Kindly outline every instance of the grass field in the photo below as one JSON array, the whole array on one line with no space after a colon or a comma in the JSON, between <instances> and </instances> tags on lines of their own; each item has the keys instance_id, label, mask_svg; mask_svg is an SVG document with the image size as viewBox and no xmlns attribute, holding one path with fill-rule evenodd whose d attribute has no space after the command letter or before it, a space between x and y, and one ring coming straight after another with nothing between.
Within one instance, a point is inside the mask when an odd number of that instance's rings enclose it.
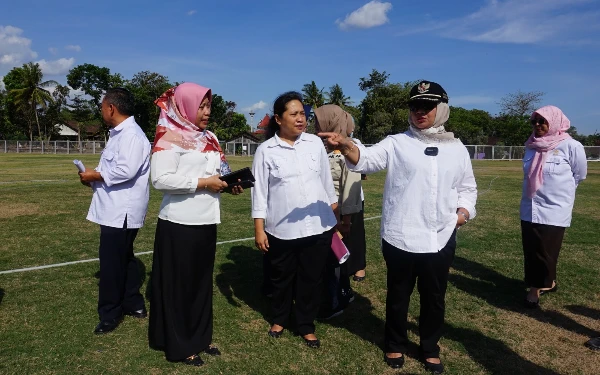
<instances>
[{"instance_id":1,"label":"grass field","mask_svg":"<svg viewBox=\"0 0 600 375\"><path fill-rule=\"evenodd\" d=\"M150 350L147 344L147 320L126 319L114 333L98 337L92 333L97 322L96 303L98 262L92 262L42 270L0 275L0 374L307 374L426 374L415 358L418 340L418 292L414 293L410 313L412 348L404 368L400 372L389 369L382 361L383 332L385 311L385 268L379 247L379 220L366 221L368 248L367 280L353 284L357 298L344 315L317 326L317 333L322 342L321 350L307 349L301 338L287 333L278 341L268 337L269 302L258 293L261 279L261 256L250 241L218 245L214 277L214 342L224 352L220 358L205 357L206 365L199 369L165 361L162 353ZM600 163L590 163L588 179L579 187L572 226L567 231L559 263L559 292L542 297L542 311L528 311L520 306L525 293L522 281L522 254L518 211L522 176L520 162L483 161L473 164L479 187L478 216L459 232L457 253L451 272L447 298L446 332L440 343L447 374L598 374L600 367L600 355L582 347L589 336L600 335ZM93 258L97 257L99 227L85 220L92 192L80 184L70 156L0 154L0 271ZM249 194L236 197L225 194L222 200L222 223L219 227L219 242L253 236ZM152 190L147 220L136 241L136 252L151 251L161 194ZM364 183L367 217L380 216L384 173L369 176ZM143 292L148 293L147 282L151 267L151 255L140 255L145 277ZM245 158L230 158L233 169L249 165L252 160ZM97 162L99 156L85 155L81 158L90 167Z\"/></svg>"}]
</instances>

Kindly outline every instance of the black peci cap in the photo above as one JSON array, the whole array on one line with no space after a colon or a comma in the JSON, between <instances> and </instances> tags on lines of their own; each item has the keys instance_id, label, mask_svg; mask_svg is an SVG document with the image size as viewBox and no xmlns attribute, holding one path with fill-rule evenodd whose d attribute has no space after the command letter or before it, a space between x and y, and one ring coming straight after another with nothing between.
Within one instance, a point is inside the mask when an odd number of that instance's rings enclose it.
<instances>
[{"instance_id":1,"label":"black peci cap","mask_svg":"<svg viewBox=\"0 0 600 375\"><path fill-rule=\"evenodd\" d=\"M419 100L423 100L448 103L448 96L445 90L437 83L429 81L422 81L411 89L409 102Z\"/></svg>"}]
</instances>

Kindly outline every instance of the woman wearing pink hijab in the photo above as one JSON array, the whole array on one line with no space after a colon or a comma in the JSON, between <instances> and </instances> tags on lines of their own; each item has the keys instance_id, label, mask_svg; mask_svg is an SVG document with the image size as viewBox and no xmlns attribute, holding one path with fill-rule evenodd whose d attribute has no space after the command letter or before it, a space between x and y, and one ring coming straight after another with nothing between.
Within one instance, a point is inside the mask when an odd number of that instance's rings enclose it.
<instances>
[{"instance_id":1,"label":"woman wearing pink hijab","mask_svg":"<svg viewBox=\"0 0 600 375\"><path fill-rule=\"evenodd\" d=\"M529 290L525 300L526 307L539 308L539 296L548 292L555 292L558 287L556 280L556 266L566 227L570 226L576 190L579 183L586 178L587 162L583 146L566 132L570 126L570 122L560 109L554 106L545 106L533 112L531 119L533 133L525 144L526 150L523 161L524 177L520 212L524 258L525 280Z\"/></svg>"},{"instance_id":2,"label":"woman wearing pink hijab","mask_svg":"<svg viewBox=\"0 0 600 375\"><path fill-rule=\"evenodd\" d=\"M151 284L149 328L149 343L152 348L164 351L167 359L199 367L204 363L198 354L220 355L219 350L212 345L212 321L213 269L216 249L217 225L220 221L220 193L228 185L218 177L231 171L215 135L206 129L211 113L211 90L193 83L184 83L167 91L155 102L161 110L157 126L151 163L151 180L155 188L164 194L159 214L155 238ZM237 186L231 193L238 194L243 191Z\"/></svg>"}]
</instances>

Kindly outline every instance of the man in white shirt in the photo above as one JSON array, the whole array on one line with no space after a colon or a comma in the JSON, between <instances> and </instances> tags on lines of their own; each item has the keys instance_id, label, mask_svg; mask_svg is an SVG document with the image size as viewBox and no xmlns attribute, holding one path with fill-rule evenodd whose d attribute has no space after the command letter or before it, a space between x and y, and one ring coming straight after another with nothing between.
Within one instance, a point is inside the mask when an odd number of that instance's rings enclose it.
<instances>
[{"instance_id":1,"label":"man in white shirt","mask_svg":"<svg viewBox=\"0 0 600 375\"><path fill-rule=\"evenodd\" d=\"M87 219L100 225L100 244L99 248L100 270L98 309L100 321L94 332L99 335L115 330L125 315L144 319L147 315L143 297L140 293L141 277L133 251L133 244L139 229L143 225L149 200L150 144L146 136L134 119L134 98L128 90L121 88L115 88L107 91L102 103L102 117L106 124L111 127L109 140L101 156L99 164L95 170L87 169L79 174L82 183L92 188L94 192Z\"/></svg>"}]
</instances>

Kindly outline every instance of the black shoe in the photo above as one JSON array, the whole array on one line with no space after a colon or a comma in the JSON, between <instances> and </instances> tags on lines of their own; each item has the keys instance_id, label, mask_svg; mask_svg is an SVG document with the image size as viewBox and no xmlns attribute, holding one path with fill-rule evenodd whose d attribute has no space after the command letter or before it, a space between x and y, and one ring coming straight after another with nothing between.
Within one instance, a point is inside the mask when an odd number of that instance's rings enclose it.
<instances>
[{"instance_id":1,"label":"black shoe","mask_svg":"<svg viewBox=\"0 0 600 375\"><path fill-rule=\"evenodd\" d=\"M348 288L347 290L343 289L341 291L342 297L349 303L353 302L355 299L355 297L352 288Z\"/></svg>"},{"instance_id":2,"label":"black shoe","mask_svg":"<svg viewBox=\"0 0 600 375\"><path fill-rule=\"evenodd\" d=\"M540 296L544 295L544 294L556 292L558 288L558 285L555 281L555 286L548 290L540 290Z\"/></svg>"},{"instance_id":3,"label":"black shoe","mask_svg":"<svg viewBox=\"0 0 600 375\"><path fill-rule=\"evenodd\" d=\"M444 371L444 366L441 362L438 364L432 363L425 360L423 360L424 367L429 371L434 374L442 374Z\"/></svg>"},{"instance_id":4,"label":"black shoe","mask_svg":"<svg viewBox=\"0 0 600 375\"><path fill-rule=\"evenodd\" d=\"M284 329L283 329L279 331L275 331L269 330L268 332L269 336L273 337L274 338L278 338L282 336Z\"/></svg>"},{"instance_id":5,"label":"black shoe","mask_svg":"<svg viewBox=\"0 0 600 375\"><path fill-rule=\"evenodd\" d=\"M220 350L215 346L210 346L204 350L204 354L205 353L212 356L220 356L221 354Z\"/></svg>"},{"instance_id":6,"label":"black shoe","mask_svg":"<svg viewBox=\"0 0 600 375\"><path fill-rule=\"evenodd\" d=\"M526 298L525 297L524 304L524 305L526 308L535 309L539 308L539 298L538 301L531 301Z\"/></svg>"},{"instance_id":7,"label":"black shoe","mask_svg":"<svg viewBox=\"0 0 600 375\"><path fill-rule=\"evenodd\" d=\"M320 340L318 339L313 340L307 339L303 337L304 340L307 346L314 349L320 348Z\"/></svg>"},{"instance_id":8,"label":"black shoe","mask_svg":"<svg viewBox=\"0 0 600 375\"><path fill-rule=\"evenodd\" d=\"M387 365L392 368L397 369L402 368L405 362L405 358L403 354L401 357L393 358L391 358L386 355L386 353L384 353L384 360Z\"/></svg>"},{"instance_id":9,"label":"black shoe","mask_svg":"<svg viewBox=\"0 0 600 375\"><path fill-rule=\"evenodd\" d=\"M148 316L147 311L145 308L143 308L139 310L125 312L124 315L130 316L135 318L142 319L146 318Z\"/></svg>"},{"instance_id":10,"label":"black shoe","mask_svg":"<svg viewBox=\"0 0 600 375\"><path fill-rule=\"evenodd\" d=\"M590 349L597 351L600 351L600 337L596 337L589 340L584 345Z\"/></svg>"},{"instance_id":11,"label":"black shoe","mask_svg":"<svg viewBox=\"0 0 600 375\"><path fill-rule=\"evenodd\" d=\"M110 332L116 329L122 320L122 318L118 318L110 320L102 321L96 326L96 327L94 331L95 334L105 334Z\"/></svg>"},{"instance_id":12,"label":"black shoe","mask_svg":"<svg viewBox=\"0 0 600 375\"><path fill-rule=\"evenodd\" d=\"M199 355L195 354L183 360L182 363L186 364L187 365L199 367L203 365L205 363L204 362L200 357Z\"/></svg>"}]
</instances>

